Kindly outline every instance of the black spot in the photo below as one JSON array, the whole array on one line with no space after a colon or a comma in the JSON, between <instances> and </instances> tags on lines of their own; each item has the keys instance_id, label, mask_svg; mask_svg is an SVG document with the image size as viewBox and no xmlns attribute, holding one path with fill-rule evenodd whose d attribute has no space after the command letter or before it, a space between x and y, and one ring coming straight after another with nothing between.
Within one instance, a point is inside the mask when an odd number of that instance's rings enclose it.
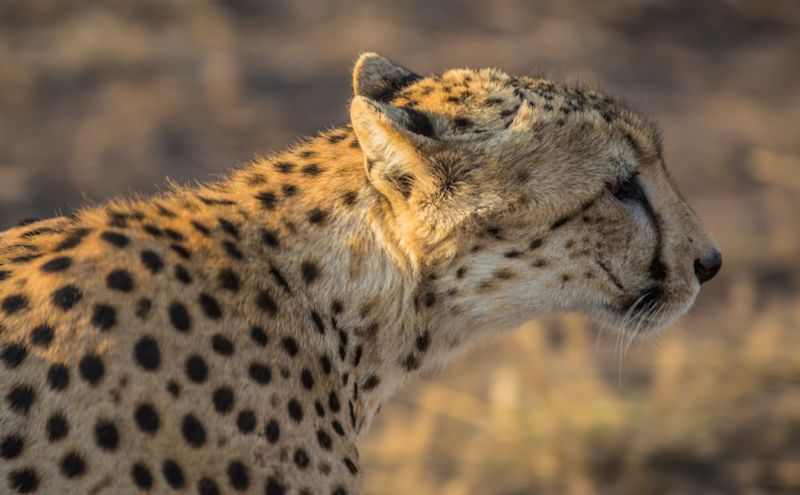
<instances>
[{"instance_id":1,"label":"black spot","mask_svg":"<svg viewBox=\"0 0 800 495\"><path fill-rule=\"evenodd\" d=\"M317 439L319 444L323 449L327 450L331 450L332 446L332 439L329 434L325 431L320 428L317 432Z\"/></svg>"},{"instance_id":2,"label":"black spot","mask_svg":"<svg viewBox=\"0 0 800 495\"><path fill-rule=\"evenodd\" d=\"M192 278L189 272L181 265L179 264L174 266L174 275L176 279L185 285L192 283Z\"/></svg>"},{"instance_id":3,"label":"black spot","mask_svg":"<svg viewBox=\"0 0 800 495\"><path fill-rule=\"evenodd\" d=\"M358 473L358 469L354 462L348 457L347 457L343 459L343 462L348 470L352 475L356 475Z\"/></svg>"},{"instance_id":4,"label":"black spot","mask_svg":"<svg viewBox=\"0 0 800 495\"><path fill-rule=\"evenodd\" d=\"M128 245L130 241L129 241L128 237L120 233L111 231L107 231L100 234L100 238L106 242L118 248L122 248Z\"/></svg>"},{"instance_id":5,"label":"black spot","mask_svg":"<svg viewBox=\"0 0 800 495\"><path fill-rule=\"evenodd\" d=\"M143 463L135 463L132 467L131 472L131 476L136 486L142 490L149 490L153 485L153 477L149 469Z\"/></svg>"},{"instance_id":6,"label":"black spot","mask_svg":"<svg viewBox=\"0 0 800 495\"><path fill-rule=\"evenodd\" d=\"M52 342L54 335L54 331L53 327L46 325L38 325L32 330L30 335L31 343L35 345L40 347L45 348L49 347Z\"/></svg>"},{"instance_id":7,"label":"black spot","mask_svg":"<svg viewBox=\"0 0 800 495\"><path fill-rule=\"evenodd\" d=\"M239 238L239 231L237 227L231 222L223 218L219 218L218 221L221 229L226 233L230 235L238 240Z\"/></svg>"},{"instance_id":8,"label":"black spot","mask_svg":"<svg viewBox=\"0 0 800 495\"><path fill-rule=\"evenodd\" d=\"M280 430L279 423L273 418L268 421L265 427L265 432L267 440L271 443L274 444L279 440L280 436Z\"/></svg>"},{"instance_id":9,"label":"black spot","mask_svg":"<svg viewBox=\"0 0 800 495\"><path fill-rule=\"evenodd\" d=\"M291 290L287 281L283 275L278 269L274 267L270 267L270 273L275 283L282 287L287 293L291 293Z\"/></svg>"},{"instance_id":10,"label":"black spot","mask_svg":"<svg viewBox=\"0 0 800 495\"><path fill-rule=\"evenodd\" d=\"M194 229L206 236L210 236L210 229L198 221L194 220L190 222Z\"/></svg>"},{"instance_id":11,"label":"black spot","mask_svg":"<svg viewBox=\"0 0 800 495\"><path fill-rule=\"evenodd\" d=\"M251 379L262 385L268 384L271 380L271 369L267 365L260 363L253 362L255 363L251 363L248 369L248 373Z\"/></svg>"},{"instance_id":12,"label":"black spot","mask_svg":"<svg viewBox=\"0 0 800 495\"><path fill-rule=\"evenodd\" d=\"M262 328L257 326L251 327L250 336L251 340L262 347L267 345L268 341L268 337Z\"/></svg>"},{"instance_id":13,"label":"black spot","mask_svg":"<svg viewBox=\"0 0 800 495\"><path fill-rule=\"evenodd\" d=\"M430 344L430 332L426 331L419 335L416 340L416 348L421 352L425 352L429 348Z\"/></svg>"},{"instance_id":14,"label":"black spot","mask_svg":"<svg viewBox=\"0 0 800 495\"><path fill-rule=\"evenodd\" d=\"M330 391L328 399L328 404L331 412L335 414L339 412L341 408L341 405L337 394L333 391Z\"/></svg>"},{"instance_id":15,"label":"black spot","mask_svg":"<svg viewBox=\"0 0 800 495\"><path fill-rule=\"evenodd\" d=\"M66 418L61 413L57 413L48 418L46 425L47 437L50 442L56 442L66 437L69 431L69 425Z\"/></svg>"},{"instance_id":16,"label":"black spot","mask_svg":"<svg viewBox=\"0 0 800 495\"><path fill-rule=\"evenodd\" d=\"M325 413L325 410L322 404L319 400L316 400L314 405L316 413L320 418L324 417Z\"/></svg>"},{"instance_id":17,"label":"black spot","mask_svg":"<svg viewBox=\"0 0 800 495\"><path fill-rule=\"evenodd\" d=\"M167 384L166 388L168 392L172 397L177 398L180 396L181 388L179 384L175 381L174 380L170 380Z\"/></svg>"},{"instance_id":18,"label":"black spot","mask_svg":"<svg viewBox=\"0 0 800 495\"><path fill-rule=\"evenodd\" d=\"M178 331L184 333L189 331L191 324L190 316L186 308L182 303L176 302L172 302L169 307L169 316L172 326Z\"/></svg>"},{"instance_id":19,"label":"black spot","mask_svg":"<svg viewBox=\"0 0 800 495\"><path fill-rule=\"evenodd\" d=\"M190 380L196 383L202 383L207 379L208 373L208 367L207 365L201 356L195 354L188 358L185 363L185 371Z\"/></svg>"},{"instance_id":20,"label":"black spot","mask_svg":"<svg viewBox=\"0 0 800 495\"><path fill-rule=\"evenodd\" d=\"M190 251L182 245L175 243L171 243L170 248L183 259L190 259L191 255Z\"/></svg>"},{"instance_id":21,"label":"black spot","mask_svg":"<svg viewBox=\"0 0 800 495\"><path fill-rule=\"evenodd\" d=\"M69 268L72 264L72 259L69 257L62 257L64 256L54 258L43 264L40 268L42 272L49 273L60 272L65 270Z\"/></svg>"},{"instance_id":22,"label":"black spot","mask_svg":"<svg viewBox=\"0 0 800 495\"><path fill-rule=\"evenodd\" d=\"M266 495L285 495L286 491L286 487L276 479L270 475L267 480L266 491Z\"/></svg>"},{"instance_id":23,"label":"black spot","mask_svg":"<svg viewBox=\"0 0 800 495\"><path fill-rule=\"evenodd\" d=\"M95 435L95 440L98 446L102 449L110 451L114 451L118 447L119 441L119 432L113 422L109 420L99 420L95 425L94 431Z\"/></svg>"},{"instance_id":24,"label":"black spot","mask_svg":"<svg viewBox=\"0 0 800 495\"><path fill-rule=\"evenodd\" d=\"M554 222L551 226L551 230L555 230L567 223L570 219L569 217L563 217Z\"/></svg>"},{"instance_id":25,"label":"black spot","mask_svg":"<svg viewBox=\"0 0 800 495\"><path fill-rule=\"evenodd\" d=\"M235 489L239 491L243 491L247 489L249 485L249 476L247 467L241 461L232 461L227 468L227 474L230 485Z\"/></svg>"},{"instance_id":26,"label":"black spot","mask_svg":"<svg viewBox=\"0 0 800 495\"><path fill-rule=\"evenodd\" d=\"M266 229L262 229L261 234L262 238L262 242L268 246L273 247L277 247L279 244L279 240L277 232L270 230Z\"/></svg>"},{"instance_id":27,"label":"black spot","mask_svg":"<svg viewBox=\"0 0 800 495\"><path fill-rule=\"evenodd\" d=\"M201 422L197 418L190 414L188 414L183 417L181 429L184 438L193 448L198 448L205 444L206 438L205 430Z\"/></svg>"},{"instance_id":28,"label":"black spot","mask_svg":"<svg viewBox=\"0 0 800 495\"><path fill-rule=\"evenodd\" d=\"M324 373L326 374L326 375L331 373L332 367L331 361L327 355L324 355L320 357L320 363Z\"/></svg>"},{"instance_id":29,"label":"black spot","mask_svg":"<svg viewBox=\"0 0 800 495\"><path fill-rule=\"evenodd\" d=\"M14 294L4 298L0 306L4 312L8 315L12 315L27 308L29 302L27 297L21 294Z\"/></svg>"},{"instance_id":30,"label":"black spot","mask_svg":"<svg viewBox=\"0 0 800 495\"><path fill-rule=\"evenodd\" d=\"M141 261L145 266L148 269L153 273L159 273L163 268L164 264L162 258L158 254L151 250L143 250L140 254Z\"/></svg>"},{"instance_id":31,"label":"black spot","mask_svg":"<svg viewBox=\"0 0 800 495\"><path fill-rule=\"evenodd\" d=\"M538 238L531 240L529 247L532 251L533 250L537 249L542 246L543 242L543 240L539 238Z\"/></svg>"},{"instance_id":32,"label":"black spot","mask_svg":"<svg viewBox=\"0 0 800 495\"><path fill-rule=\"evenodd\" d=\"M301 377L301 382L304 388L311 390L314 386L314 379L310 371L305 367L301 372L300 379Z\"/></svg>"},{"instance_id":33,"label":"black spot","mask_svg":"<svg viewBox=\"0 0 800 495\"><path fill-rule=\"evenodd\" d=\"M86 472L86 463L82 456L77 452L73 451L63 456L60 465L62 474L67 478L74 478L80 476Z\"/></svg>"},{"instance_id":34,"label":"black spot","mask_svg":"<svg viewBox=\"0 0 800 495\"><path fill-rule=\"evenodd\" d=\"M88 352L79 362L79 372L82 378L90 385L95 386L102 378L105 372L105 367L101 358L96 353Z\"/></svg>"},{"instance_id":35,"label":"black spot","mask_svg":"<svg viewBox=\"0 0 800 495\"><path fill-rule=\"evenodd\" d=\"M244 257L243 253L239 249L236 244L227 240L222 242L222 245L227 255L233 259L242 260Z\"/></svg>"},{"instance_id":36,"label":"black spot","mask_svg":"<svg viewBox=\"0 0 800 495\"><path fill-rule=\"evenodd\" d=\"M65 390L69 384L69 369L63 364L54 363L49 367L47 375L47 381L49 386L52 390L59 391Z\"/></svg>"},{"instance_id":37,"label":"black spot","mask_svg":"<svg viewBox=\"0 0 800 495\"><path fill-rule=\"evenodd\" d=\"M219 284L221 288L235 292L239 290L240 286L240 282L238 276L232 270L228 269L224 269L219 272L218 277Z\"/></svg>"},{"instance_id":38,"label":"black spot","mask_svg":"<svg viewBox=\"0 0 800 495\"><path fill-rule=\"evenodd\" d=\"M407 129L413 133L432 138L434 137L434 129L431 121L427 115L415 109L406 106L403 110L404 110L410 121Z\"/></svg>"},{"instance_id":39,"label":"black spot","mask_svg":"<svg viewBox=\"0 0 800 495\"><path fill-rule=\"evenodd\" d=\"M351 206L356 202L357 198L357 193L354 191L349 191L343 195L342 198L343 203L347 206Z\"/></svg>"},{"instance_id":40,"label":"black spot","mask_svg":"<svg viewBox=\"0 0 800 495\"><path fill-rule=\"evenodd\" d=\"M0 270L0 281L8 280L7 279L11 277L11 272L7 270Z\"/></svg>"},{"instance_id":41,"label":"black spot","mask_svg":"<svg viewBox=\"0 0 800 495\"><path fill-rule=\"evenodd\" d=\"M14 344L8 343L3 349L2 354L0 354L0 359L8 369L12 369L16 368L24 361L27 356L28 352L27 348L23 345L19 344Z\"/></svg>"},{"instance_id":42,"label":"black spot","mask_svg":"<svg viewBox=\"0 0 800 495\"><path fill-rule=\"evenodd\" d=\"M291 337L286 337L281 341L281 345L285 352L291 357L296 356L299 350L298 345L295 339Z\"/></svg>"},{"instance_id":43,"label":"black spot","mask_svg":"<svg viewBox=\"0 0 800 495\"><path fill-rule=\"evenodd\" d=\"M278 162L274 165L277 170L281 173L287 174L288 173L292 172L295 167L294 163L283 161L282 162Z\"/></svg>"},{"instance_id":44,"label":"black spot","mask_svg":"<svg viewBox=\"0 0 800 495\"><path fill-rule=\"evenodd\" d=\"M320 315L316 311L312 311L310 314L314 325L316 329L320 334L324 334L325 328L323 321Z\"/></svg>"},{"instance_id":45,"label":"black spot","mask_svg":"<svg viewBox=\"0 0 800 495\"><path fill-rule=\"evenodd\" d=\"M509 258L511 259L520 257L522 253L516 250L510 250L504 253L504 257Z\"/></svg>"},{"instance_id":46,"label":"black spot","mask_svg":"<svg viewBox=\"0 0 800 495\"><path fill-rule=\"evenodd\" d=\"M141 298L136 302L135 311L135 315L141 319L145 319L148 315L152 306L152 302L146 298Z\"/></svg>"},{"instance_id":47,"label":"black spot","mask_svg":"<svg viewBox=\"0 0 800 495\"><path fill-rule=\"evenodd\" d=\"M160 426L160 419L158 414L152 404L146 403L138 405L134 413L134 418L137 425L141 431L151 434L156 433Z\"/></svg>"},{"instance_id":48,"label":"black spot","mask_svg":"<svg viewBox=\"0 0 800 495\"><path fill-rule=\"evenodd\" d=\"M275 206L277 201L276 195L270 191L264 191L259 193L256 197L261 203L262 208L269 210L273 210Z\"/></svg>"},{"instance_id":49,"label":"black spot","mask_svg":"<svg viewBox=\"0 0 800 495\"><path fill-rule=\"evenodd\" d=\"M235 401L233 392L231 388L226 386L224 386L215 390L212 397L212 400L215 410L221 414L226 414L232 410Z\"/></svg>"},{"instance_id":50,"label":"black spot","mask_svg":"<svg viewBox=\"0 0 800 495\"><path fill-rule=\"evenodd\" d=\"M246 434L250 433L255 429L256 421L255 413L252 410L246 409L240 412L237 417L236 423L239 430L242 434Z\"/></svg>"},{"instance_id":51,"label":"black spot","mask_svg":"<svg viewBox=\"0 0 800 495\"><path fill-rule=\"evenodd\" d=\"M173 460L166 460L162 465L162 472L165 479L170 487L176 490L183 488L185 484L185 478L182 469L178 463Z\"/></svg>"},{"instance_id":52,"label":"black spot","mask_svg":"<svg viewBox=\"0 0 800 495\"><path fill-rule=\"evenodd\" d=\"M301 469L306 469L310 463L310 459L308 455L304 449L300 448L295 451L294 456L294 463Z\"/></svg>"},{"instance_id":53,"label":"black spot","mask_svg":"<svg viewBox=\"0 0 800 495\"><path fill-rule=\"evenodd\" d=\"M212 349L219 354L225 356L231 356L234 352L234 347L232 342L226 337L220 334L216 334L212 336L211 342L212 344Z\"/></svg>"},{"instance_id":54,"label":"black spot","mask_svg":"<svg viewBox=\"0 0 800 495\"><path fill-rule=\"evenodd\" d=\"M179 242L184 240L184 235L179 232L173 229L169 228L165 228L164 233L171 239Z\"/></svg>"},{"instance_id":55,"label":"black spot","mask_svg":"<svg viewBox=\"0 0 800 495\"><path fill-rule=\"evenodd\" d=\"M203 293L199 295L198 301L201 306L204 313L208 318L215 319L219 319L222 315L222 311L217 301L211 296L207 294Z\"/></svg>"},{"instance_id":56,"label":"black spot","mask_svg":"<svg viewBox=\"0 0 800 495\"><path fill-rule=\"evenodd\" d=\"M306 261L301 264L301 271L303 279L306 283L310 283L316 279L318 275L318 269L316 263Z\"/></svg>"},{"instance_id":57,"label":"black spot","mask_svg":"<svg viewBox=\"0 0 800 495\"><path fill-rule=\"evenodd\" d=\"M345 436L345 432L343 427L339 421L334 419L331 423L331 425L334 430L340 437L344 437Z\"/></svg>"},{"instance_id":58,"label":"black spot","mask_svg":"<svg viewBox=\"0 0 800 495\"><path fill-rule=\"evenodd\" d=\"M0 442L0 457L7 459L13 459L20 455L24 447L24 442L21 436L15 434L11 434L3 438L2 442Z\"/></svg>"},{"instance_id":59,"label":"black spot","mask_svg":"<svg viewBox=\"0 0 800 495\"><path fill-rule=\"evenodd\" d=\"M162 237L163 235L163 231L157 227L153 225L149 224L146 224L142 226L142 228L145 232L154 237Z\"/></svg>"},{"instance_id":60,"label":"black spot","mask_svg":"<svg viewBox=\"0 0 800 495\"><path fill-rule=\"evenodd\" d=\"M318 225L324 223L327 217L327 213L319 208L311 210L308 214L308 220L311 224Z\"/></svg>"},{"instance_id":61,"label":"black spot","mask_svg":"<svg viewBox=\"0 0 800 495\"><path fill-rule=\"evenodd\" d=\"M80 244L85 237L89 235L91 231L85 228L80 228L74 230L57 245L55 249L56 252L73 248Z\"/></svg>"},{"instance_id":62,"label":"black spot","mask_svg":"<svg viewBox=\"0 0 800 495\"><path fill-rule=\"evenodd\" d=\"M134 286L133 280L130 274L124 270L118 269L109 273L106 278L106 283L108 288L124 292L130 292L133 290Z\"/></svg>"},{"instance_id":63,"label":"black spot","mask_svg":"<svg viewBox=\"0 0 800 495\"><path fill-rule=\"evenodd\" d=\"M294 196L298 194L299 190L297 186L292 184L285 184L282 188L285 197L289 197Z\"/></svg>"},{"instance_id":64,"label":"black spot","mask_svg":"<svg viewBox=\"0 0 800 495\"><path fill-rule=\"evenodd\" d=\"M407 355L402 364L406 369L408 371L412 371L419 368L420 363L418 359L411 353Z\"/></svg>"},{"instance_id":65,"label":"black spot","mask_svg":"<svg viewBox=\"0 0 800 495\"><path fill-rule=\"evenodd\" d=\"M51 296L53 304L62 310L67 311L74 307L82 298L82 293L75 285L67 285L59 288L54 291Z\"/></svg>"},{"instance_id":66,"label":"black spot","mask_svg":"<svg viewBox=\"0 0 800 495\"><path fill-rule=\"evenodd\" d=\"M321 174L322 171L320 167L316 164L309 164L311 165L307 165L302 168L302 173L305 175L315 177Z\"/></svg>"},{"instance_id":67,"label":"black spot","mask_svg":"<svg viewBox=\"0 0 800 495\"><path fill-rule=\"evenodd\" d=\"M366 379L362 386L363 391L368 391L375 388L380 382L380 378L374 375L372 375Z\"/></svg>"},{"instance_id":68,"label":"black spot","mask_svg":"<svg viewBox=\"0 0 800 495\"><path fill-rule=\"evenodd\" d=\"M22 469L13 470L9 472L8 477L9 485L19 493L29 493L34 492L38 489L39 483L39 479L35 471L31 468L24 468Z\"/></svg>"},{"instance_id":69,"label":"black spot","mask_svg":"<svg viewBox=\"0 0 800 495\"><path fill-rule=\"evenodd\" d=\"M134 358L138 365L144 369L149 371L153 371L159 368L161 361L161 357L158 343L152 336L144 336L138 340L134 347Z\"/></svg>"},{"instance_id":70,"label":"black spot","mask_svg":"<svg viewBox=\"0 0 800 495\"><path fill-rule=\"evenodd\" d=\"M10 409L21 414L27 414L36 397L34 389L29 385L16 385L5 395L6 401Z\"/></svg>"},{"instance_id":71,"label":"black spot","mask_svg":"<svg viewBox=\"0 0 800 495\"><path fill-rule=\"evenodd\" d=\"M198 485L198 495L219 495L220 493L216 482L209 478L205 477L199 480Z\"/></svg>"},{"instance_id":72,"label":"black spot","mask_svg":"<svg viewBox=\"0 0 800 495\"><path fill-rule=\"evenodd\" d=\"M270 293L265 290L261 290L258 295L256 302L258 307L263 311L268 312L270 315L275 316L278 310L277 305Z\"/></svg>"},{"instance_id":73,"label":"black spot","mask_svg":"<svg viewBox=\"0 0 800 495\"><path fill-rule=\"evenodd\" d=\"M304 412L303 414L303 409L300 403L295 399L293 398L289 400L287 405L287 409L291 418L296 422L301 422L303 418Z\"/></svg>"},{"instance_id":74,"label":"black spot","mask_svg":"<svg viewBox=\"0 0 800 495\"><path fill-rule=\"evenodd\" d=\"M114 307L106 304L96 304L93 310L92 325L102 331L106 331L110 329L116 324L117 320L116 311Z\"/></svg>"}]
</instances>

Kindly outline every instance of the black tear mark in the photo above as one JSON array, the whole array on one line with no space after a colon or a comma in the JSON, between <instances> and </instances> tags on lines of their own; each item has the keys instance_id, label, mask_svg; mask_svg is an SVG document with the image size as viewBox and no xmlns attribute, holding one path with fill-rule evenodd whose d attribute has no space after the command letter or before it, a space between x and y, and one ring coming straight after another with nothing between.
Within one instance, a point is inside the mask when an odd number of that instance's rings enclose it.
<instances>
[{"instance_id":1,"label":"black tear mark","mask_svg":"<svg viewBox=\"0 0 800 495\"><path fill-rule=\"evenodd\" d=\"M649 272L650 278L656 281L662 281L666 279L667 275L667 269L662 260L662 247L663 243L660 218L656 213L651 204L637 176L634 180L641 191L641 202L656 232L656 244L649 267Z\"/></svg>"}]
</instances>

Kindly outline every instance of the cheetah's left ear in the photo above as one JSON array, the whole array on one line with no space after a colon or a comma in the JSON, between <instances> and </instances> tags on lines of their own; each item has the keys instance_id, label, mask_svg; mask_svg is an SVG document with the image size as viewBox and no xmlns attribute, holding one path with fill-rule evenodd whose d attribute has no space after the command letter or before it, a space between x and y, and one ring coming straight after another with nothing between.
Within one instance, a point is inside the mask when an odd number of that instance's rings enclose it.
<instances>
[{"instance_id":1,"label":"cheetah's left ear","mask_svg":"<svg viewBox=\"0 0 800 495\"><path fill-rule=\"evenodd\" d=\"M442 143L435 138L435 124L432 116L411 108L397 107L360 96L355 96L350 105L351 122L365 157L366 173L372 184L389 199L401 201L408 200L414 192L425 195L436 191L436 183L429 157L440 148Z\"/></svg>"},{"instance_id":2,"label":"cheetah's left ear","mask_svg":"<svg viewBox=\"0 0 800 495\"><path fill-rule=\"evenodd\" d=\"M392 62L388 59L372 52L368 52L361 55L355 65L353 72L353 87L355 96L363 96L377 101L386 102L391 101L398 91L409 84L420 78L420 76L405 68Z\"/></svg>"}]
</instances>

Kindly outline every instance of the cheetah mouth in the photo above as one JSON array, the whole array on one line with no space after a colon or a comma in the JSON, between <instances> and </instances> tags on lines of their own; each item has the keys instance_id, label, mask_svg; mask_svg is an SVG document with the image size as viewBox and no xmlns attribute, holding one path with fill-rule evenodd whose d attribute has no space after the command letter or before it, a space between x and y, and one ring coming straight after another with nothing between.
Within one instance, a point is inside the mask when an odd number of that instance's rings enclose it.
<instances>
[{"instance_id":1,"label":"cheetah mouth","mask_svg":"<svg viewBox=\"0 0 800 495\"><path fill-rule=\"evenodd\" d=\"M667 298L664 289L659 285L654 285L639 292L634 296L627 298L622 303L606 305L607 315L611 316L610 321L606 320L611 326L624 333L637 334L663 329L679 315L675 313L673 304Z\"/></svg>"}]
</instances>

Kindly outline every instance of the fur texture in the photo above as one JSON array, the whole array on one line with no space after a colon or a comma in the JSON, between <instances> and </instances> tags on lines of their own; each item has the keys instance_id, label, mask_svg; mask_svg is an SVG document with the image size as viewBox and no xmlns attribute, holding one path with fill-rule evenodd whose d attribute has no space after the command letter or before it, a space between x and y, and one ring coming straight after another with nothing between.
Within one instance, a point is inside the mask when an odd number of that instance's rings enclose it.
<instances>
[{"instance_id":1,"label":"fur texture","mask_svg":"<svg viewBox=\"0 0 800 495\"><path fill-rule=\"evenodd\" d=\"M620 104L592 90L506 74L494 69L454 70L424 78L375 54L364 54L355 65L351 125L326 131L285 151L257 161L214 184L135 201L120 200L73 215L20 226L0 234L0 493L171 493L356 494L359 474L356 441L382 404L408 376L443 366L452 354L483 337L552 311L576 311L605 323L640 332L662 328L689 308L699 288L694 265L715 250L714 242L670 184L654 127Z\"/></svg>"}]
</instances>

